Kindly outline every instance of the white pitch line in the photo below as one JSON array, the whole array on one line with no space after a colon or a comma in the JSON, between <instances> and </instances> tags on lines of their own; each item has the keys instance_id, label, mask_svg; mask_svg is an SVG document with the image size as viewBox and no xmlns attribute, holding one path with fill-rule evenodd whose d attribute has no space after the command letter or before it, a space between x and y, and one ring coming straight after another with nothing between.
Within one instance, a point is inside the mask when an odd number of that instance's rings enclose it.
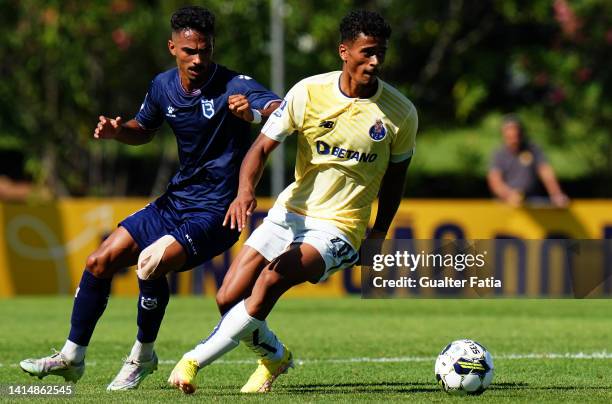
<instances>
[{"instance_id":1,"label":"white pitch line","mask_svg":"<svg viewBox=\"0 0 612 404\"><path fill-rule=\"evenodd\" d=\"M435 357L417 356L406 356L404 357L385 357L373 358L365 357L343 358L311 359L297 359L295 363L299 365L320 364L334 364L357 363L395 363L418 362L435 362ZM573 353L519 353L497 354L493 356L494 361L499 360L516 360L533 359L537 360L552 359L554 360L559 359L582 360L587 359L612 359L612 353L605 351L588 353L581 352ZM249 364L254 364L256 360L225 360L221 359L214 362L213 364L224 365ZM174 365L178 361L174 360L159 360L160 364ZM17 363L4 364L0 362L0 367L17 367ZM87 362L87 366L97 366L97 361ZM110 360L103 363L111 362ZM112 362L118 362L113 360Z\"/></svg>"}]
</instances>

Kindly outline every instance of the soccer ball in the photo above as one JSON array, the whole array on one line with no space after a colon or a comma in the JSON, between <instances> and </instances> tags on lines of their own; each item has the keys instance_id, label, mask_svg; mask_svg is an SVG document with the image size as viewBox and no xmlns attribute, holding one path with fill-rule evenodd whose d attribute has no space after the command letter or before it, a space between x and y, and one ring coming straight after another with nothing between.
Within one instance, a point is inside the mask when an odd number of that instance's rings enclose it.
<instances>
[{"instance_id":1,"label":"soccer ball","mask_svg":"<svg viewBox=\"0 0 612 404\"><path fill-rule=\"evenodd\" d=\"M436 379L444 391L450 394L457 395L478 395L483 393L488 387L493 379L494 369L492 357L486 348L477 342L467 339L452 342L445 347L439 355L435 364L435 373Z\"/></svg>"}]
</instances>

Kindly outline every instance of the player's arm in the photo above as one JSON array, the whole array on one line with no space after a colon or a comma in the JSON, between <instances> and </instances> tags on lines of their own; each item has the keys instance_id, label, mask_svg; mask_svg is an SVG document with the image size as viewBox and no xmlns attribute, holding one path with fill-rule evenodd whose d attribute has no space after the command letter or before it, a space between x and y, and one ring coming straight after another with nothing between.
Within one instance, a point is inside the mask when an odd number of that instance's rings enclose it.
<instances>
[{"instance_id":1,"label":"player's arm","mask_svg":"<svg viewBox=\"0 0 612 404\"><path fill-rule=\"evenodd\" d=\"M510 187L503 179L502 173L499 169L495 168L491 168L487 175L487 179L488 185L492 193L501 200L513 206L518 206L522 203L523 195L518 191Z\"/></svg>"},{"instance_id":2,"label":"player's arm","mask_svg":"<svg viewBox=\"0 0 612 404\"><path fill-rule=\"evenodd\" d=\"M260 123L262 118L266 118L272 114L280 104L280 100L271 102L262 109L257 109L251 108L251 105L246 95L240 94L235 94L228 97L228 107L233 114L244 121L256 123Z\"/></svg>"},{"instance_id":3,"label":"player's arm","mask_svg":"<svg viewBox=\"0 0 612 404\"><path fill-rule=\"evenodd\" d=\"M370 239L384 239L400 204L404 190L404 185L407 171L411 158L400 162L390 162L381 183L378 199L378 209L374 226L367 237Z\"/></svg>"},{"instance_id":4,"label":"player's arm","mask_svg":"<svg viewBox=\"0 0 612 404\"><path fill-rule=\"evenodd\" d=\"M249 217L257 206L255 194L256 187L261 178L268 156L280 143L261 133L254 142L242 162L239 177L239 184L237 196L231 204L226 214L223 224L225 227L228 223L231 229L237 228L239 232L245 227L248 215Z\"/></svg>"},{"instance_id":5,"label":"player's arm","mask_svg":"<svg viewBox=\"0 0 612 404\"><path fill-rule=\"evenodd\" d=\"M551 166L547 163L540 163L537 168L538 175L551 199L552 203L556 206L560 207L564 207L568 205L569 201L568 197L563 193L555 175L554 171Z\"/></svg>"},{"instance_id":6,"label":"player's arm","mask_svg":"<svg viewBox=\"0 0 612 404\"><path fill-rule=\"evenodd\" d=\"M103 116L99 116L99 121L94 131L93 138L100 139L114 139L120 142L130 145L140 145L150 142L153 137L155 131L151 130L145 129L134 119L128 121L123 124L121 116L113 119Z\"/></svg>"}]
</instances>

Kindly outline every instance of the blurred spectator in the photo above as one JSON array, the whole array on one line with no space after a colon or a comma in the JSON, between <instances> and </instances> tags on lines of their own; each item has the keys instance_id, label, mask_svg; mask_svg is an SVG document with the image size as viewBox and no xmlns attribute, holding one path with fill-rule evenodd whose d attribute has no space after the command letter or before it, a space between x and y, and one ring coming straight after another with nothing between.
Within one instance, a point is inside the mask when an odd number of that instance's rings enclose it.
<instances>
[{"instance_id":1,"label":"blurred spectator","mask_svg":"<svg viewBox=\"0 0 612 404\"><path fill-rule=\"evenodd\" d=\"M526 202L539 202L544 198L557 207L566 207L570 201L562 191L552 168L539 147L528 141L523 124L517 116L509 115L504 118L501 128L504 144L502 148L496 151L491 162L487 178L490 190L498 198L512 206L519 206ZM546 193L550 199L546 198Z\"/></svg>"}]
</instances>

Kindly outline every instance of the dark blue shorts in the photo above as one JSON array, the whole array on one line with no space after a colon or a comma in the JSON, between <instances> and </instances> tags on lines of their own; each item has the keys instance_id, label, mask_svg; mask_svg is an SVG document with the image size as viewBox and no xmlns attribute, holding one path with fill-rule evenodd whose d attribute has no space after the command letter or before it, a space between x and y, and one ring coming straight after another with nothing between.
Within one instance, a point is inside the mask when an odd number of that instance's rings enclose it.
<instances>
[{"instance_id":1,"label":"dark blue shorts","mask_svg":"<svg viewBox=\"0 0 612 404\"><path fill-rule=\"evenodd\" d=\"M142 250L160 238L165 235L171 235L182 245L187 255L187 260L184 266L180 271L188 270L209 260L227 250L238 240L240 233L227 227L222 226L224 216L217 212L191 212L187 217L181 217L169 207L160 208L152 203L126 218L118 224L126 229Z\"/></svg>"}]
</instances>

